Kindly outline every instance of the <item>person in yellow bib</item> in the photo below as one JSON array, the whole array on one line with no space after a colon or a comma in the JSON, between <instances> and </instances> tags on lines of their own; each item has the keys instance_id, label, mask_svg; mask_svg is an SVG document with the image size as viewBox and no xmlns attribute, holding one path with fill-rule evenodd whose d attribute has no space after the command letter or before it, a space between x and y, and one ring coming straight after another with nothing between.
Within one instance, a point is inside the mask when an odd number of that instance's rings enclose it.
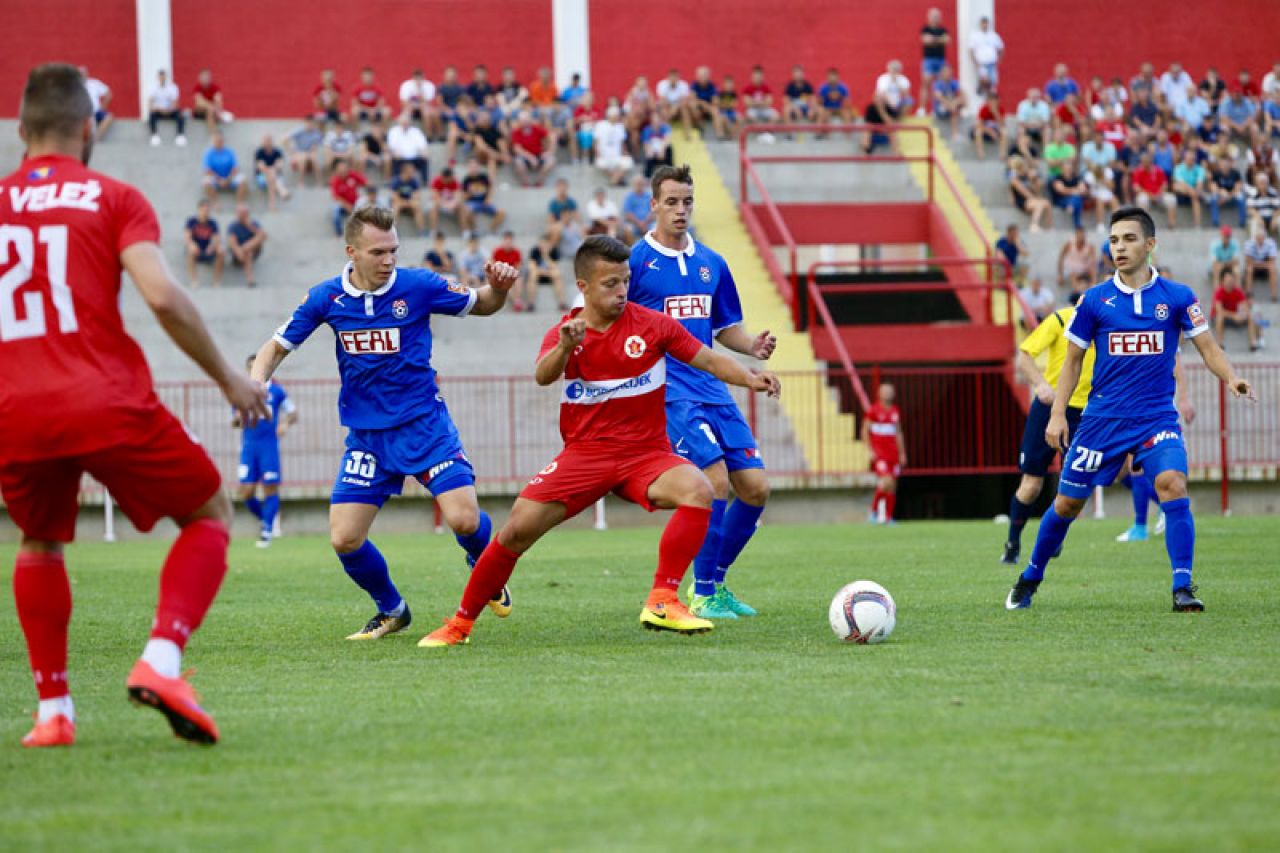
<instances>
[{"instance_id":1,"label":"person in yellow bib","mask_svg":"<svg viewBox=\"0 0 1280 853\"><path fill-rule=\"evenodd\" d=\"M1023 342L1015 356L1015 368L1019 376L1031 386L1033 393L1023 434L1019 456L1020 483L1010 502L1008 534L1000 563L1019 564L1022 532L1043 486L1045 476L1058 450L1047 444L1044 438L1059 376L1067 354L1068 341L1065 335L1082 292L1073 292L1070 306L1053 311ZM1072 435L1083 412L1090 391L1095 352L1091 346L1085 353L1079 382L1069 401L1066 413ZM1035 360L1048 351L1046 368L1042 373Z\"/></svg>"}]
</instances>

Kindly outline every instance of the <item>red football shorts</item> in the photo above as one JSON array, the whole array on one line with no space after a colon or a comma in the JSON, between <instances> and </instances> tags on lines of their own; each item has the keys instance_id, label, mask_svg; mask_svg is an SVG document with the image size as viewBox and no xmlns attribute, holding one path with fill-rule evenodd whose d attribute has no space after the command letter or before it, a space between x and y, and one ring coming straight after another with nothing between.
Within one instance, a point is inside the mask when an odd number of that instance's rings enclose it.
<instances>
[{"instance_id":1,"label":"red football shorts","mask_svg":"<svg viewBox=\"0 0 1280 853\"><path fill-rule=\"evenodd\" d=\"M569 446L533 478L520 493L520 497L542 503L563 503L566 507L566 518L571 518L611 492L650 511L657 509L646 496L649 486L665 472L681 465L689 465L689 461L668 450L647 450L635 451L624 448L601 451Z\"/></svg>"},{"instance_id":2,"label":"red football shorts","mask_svg":"<svg viewBox=\"0 0 1280 853\"><path fill-rule=\"evenodd\" d=\"M875 474L882 477L888 476L896 478L900 476L901 467L897 459L877 458L873 460L872 468Z\"/></svg>"},{"instance_id":3,"label":"red football shorts","mask_svg":"<svg viewBox=\"0 0 1280 853\"><path fill-rule=\"evenodd\" d=\"M116 504L139 530L146 533L161 517L185 518L206 503L221 487L221 476L204 449L190 436L180 422L164 408L157 407L152 429L139 432L136 439L84 455L0 465L0 487L10 516L29 539L70 543L74 538L81 475L86 472L107 488Z\"/></svg>"}]
</instances>

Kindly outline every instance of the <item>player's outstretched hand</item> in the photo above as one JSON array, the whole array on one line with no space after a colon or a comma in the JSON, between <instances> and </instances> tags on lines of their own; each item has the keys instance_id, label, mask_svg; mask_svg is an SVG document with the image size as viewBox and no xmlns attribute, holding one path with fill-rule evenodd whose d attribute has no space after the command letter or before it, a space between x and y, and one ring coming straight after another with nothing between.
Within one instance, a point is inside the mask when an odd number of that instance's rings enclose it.
<instances>
[{"instance_id":1,"label":"player's outstretched hand","mask_svg":"<svg viewBox=\"0 0 1280 853\"><path fill-rule=\"evenodd\" d=\"M1045 440L1052 448L1065 452L1069 445L1069 429L1065 415L1055 413L1051 414L1048 425L1045 431Z\"/></svg>"},{"instance_id":2,"label":"player's outstretched hand","mask_svg":"<svg viewBox=\"0 0 1280 853\"><path fill-rule=\"evenodd\" d=\"M224 396L229 404L234 408L242 424L252 427L262 420L270 420L270 410L267 403L268 396L266 386L242 373L232 372L222 388Z\"/></svg>"},{"instance_id":3,"label":"player's outstretched hand","mask_svg":"<svg viewBox=\"0 0 1280 853\"><path fill-rule=\"evenodd\" d=\"M571 350L581 344L585 337L586 323L584 319L578 317L564 322L560 327L559 334L559 345L566 350Z\"/></svg>"},{"instance_id":4,"label":"player's outstretched hand","mask_svg":"<svg viewBox=\"0 0 1280 853\"><path fill-rule=\"evenodd\" d=\"M1249 382L1234 375L1228 383L1228 386L1235 397L1243 397L1251 401L1256 402L1257 398L1254 390Z\"/></svg>"},{"instance_id":5,"label":"player's outstretched hand","mask_svg":"<svg viewBox=\"0 0 1280 853\"><path fill-rule=\"evenodd\" d=\"M759 360L768 360L776 349L777 341L776 337L768 330L764 330L757 336L753 342L751 350L751 355Z\"/></svg>"},{"instance_id":6,"label":"player's outstretched hand","mask_svg":"<svg viewBox=\"0 0 1280 853\"><path fill-rule=\"evenodd\" d=\"M753 369L750 388L754 391L759 392L764 392L770 397L776 398L780 396L781 388L781 383L777 376L771 372L767 371L754 371Z\"/></svg>"},{"instance_id":7,"label":"player's outstretched hand","mask_svg":"<svg viewBox=\"0 0 1280 853\"><path fill-rule=\"evenodd\" d=\"M495 290L504 293L509 292L519 279L519 270L513 266L504 262L490 261L485 266L486 279L489 286Z\"/></svg>"}]
</instances>

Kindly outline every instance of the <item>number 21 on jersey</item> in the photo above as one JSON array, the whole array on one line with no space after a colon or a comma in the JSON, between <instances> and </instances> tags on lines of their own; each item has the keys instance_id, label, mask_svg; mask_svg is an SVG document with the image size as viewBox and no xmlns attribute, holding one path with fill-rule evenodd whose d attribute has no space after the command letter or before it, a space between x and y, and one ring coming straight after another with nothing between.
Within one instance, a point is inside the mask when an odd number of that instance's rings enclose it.
<instances>
[{"instance_id":1,"label":"number 21 on jersey","mask_svg":"<svg viewBox=\"0 0 1280 853\"><path fill-rule=\"evenodd\" d=\"M43 295L33 290L22 295L23 316L19 317L17 291L32 279L35 268L35 244L37 240L46 247L47 277L50 284L52 303L58 319L58 329L63 333L77 333L78 327L71 290L67 282L67 262L68 228L65 224L41 226L35 235L29 227L17 225L0 225L0 269L12 264L0 278L0 342L45 336L48 332Z\"/></svg>"}]
</instances>

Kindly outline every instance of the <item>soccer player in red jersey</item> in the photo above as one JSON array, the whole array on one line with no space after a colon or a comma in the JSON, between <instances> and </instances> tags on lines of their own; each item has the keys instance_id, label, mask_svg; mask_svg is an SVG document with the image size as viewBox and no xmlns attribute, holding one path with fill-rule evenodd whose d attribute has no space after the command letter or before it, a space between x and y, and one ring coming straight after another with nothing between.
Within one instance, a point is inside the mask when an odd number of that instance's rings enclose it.
<instances>
[{"instance_id":1,"label":"soccer player in red jersey","mask_svg":"<svg viewBox=\"0 0 1280 853\"><path fill-rule=\"evenodd\" d=\"M418 644L427 648L465 644L483 606L508 581L518 559L545 533L611 492L649 509L676 509L661 538L653 587L639 620L645 628L690 633L710 631L714 623L693 616L677 599L678 586L706 536L713 494L709 481L699 469L672 451L665 424L666 357L667 353L728 383L777 396L781 384L772 373L750 371L728 356L711 351L669 316L628 302L630 249L607 234L587 238L575 256L575 273L585 304L569 313L544 337L535 372L536 382L547 386L564 378L560 422L565 449L530 481L515 502L509 520L477 561L456 615Z\"/></svg>"},{"instance_id":2,"label":"soccer player in red jersey","mask_svg":"<svg viewBox=\"0 0 1280 853\"><path fill-rule=\"evenodd\" d=\"M156 398L144 354L124 329L119 309L121 273L127 271L164 330L216 383L247 425L269 416L264 387L233 369L217 349L193 303L169 272L158 244L159 228L153 209L136 189L87 168L94 139L93 109L82 74L70 65L46 64L31 71L23 95L19 129L27 154L17 171L0 180L0 412L0 491L22 536L13 581L17 613L25 636L39 701L36 725L22 741L28 747L71 745L75 735L74 711L67 680L67 634L72 602L62 547L74 537L80 480L85 471L105 486L138 529L148 531L160 517L172 517L181 529L161 572L158 606L148 643L126 681L130 699L163 712L177 736L200 743L216 743L218 730L180 671L182 651L213 601L225 573L231 505L212 460Z\"/></svg>"},{"instance_id":3,"label":"soccer player in red jersey","mask_svg":"<svg viewBox=\"0 0 1280 853\"><path fill-rule=\"evenodd\" d=\"M895 396L894 386L884 382L878 388L878 400L867 413L863 427L863 439L869 446L872 457L872 468L877 478L876 487L871 507L871 522L876 523L892 523L896 500L896 483L906 459L905 445L900 419L900 409L894 404Z\"/></svg>"}]
</instances>

